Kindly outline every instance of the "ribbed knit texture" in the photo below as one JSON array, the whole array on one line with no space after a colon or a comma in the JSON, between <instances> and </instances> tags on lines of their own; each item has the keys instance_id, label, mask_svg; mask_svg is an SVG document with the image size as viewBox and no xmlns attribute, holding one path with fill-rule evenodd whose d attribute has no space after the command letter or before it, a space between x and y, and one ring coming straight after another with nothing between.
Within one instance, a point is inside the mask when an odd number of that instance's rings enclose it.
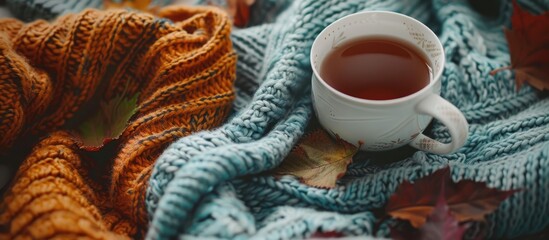
<instances>
[{"instance_id":1,"label":"ribbed knit texture","mask_svg":"<svg viewBox=\"0 0 549 240\"><path fill-rule=\"evenodd\" d=\"M242 239L303 239L318 231L336 231L348 236L372 236L377 219L372 211L383 206L402 180L414 180L450 164L453 180L468 179L485 182L491 187L502 189L523 189L504 202L488 219L487 235L494 238L513 237L539 231L549 226L549 100L527 86L518 91L511 71L500 72L495 76L488 75L491 70L508 65L510 58L502 28L510 22L511 6L509 1L502 2L499 19L491 19L481 16L464 1L433 0L429 1L302 0L288 2L286 9L272 22L234 31L232 37L239 59L237 66L237 96L231 120L219 129L201 132L181 139L169 146L155 163L146 199L151 222L147 239L197 238ZM457 153L445 156L406 150L377 154L365 153L360 155L335 189L320 189L306 186L293 177L274 178L266 171L278 165L303 133L312 113L310 94L311 69L309 61L310 48L316 35L330 23L342 17L363 10L389 10L403 13L423 21L436 31L444 46L447 61L442 79L442 95L462 110L470 124L469 140ZM549 9L549 1L524 1L525 8L537 12ZM436 122L429 134L442 141L450 139L444 126ZM381 224L378 235L387 237L389 230L387 224Z\"/></svg>"},{"instance_id":2,"label":"ribbed knit texture","mask_svg":"<svg viewBox=\"0 0 549 240\"><path fill-rule=\"evenodd\" d=\"M0 147L0 154L12 151L12 147L29 144L28 139L44 136L22 163L0 205L0 238L30 238L51 239L56 237L73 239L77 237L101 238L140 237L146 232L147 220L144 196L153 163L170 142L190 133L219 126L228 115L234 98L233 82L236 76L236 57L229 36L231 25L226 15L218 9L170 7L160 10L158 19L152 15L121 10L113 11L86 10L78 14L68 14L51 23L42 20L27 24L11 19L0 19ZM70 133L93 112L97 110L98 102L138 94L137 109L119 139L98 153L90 153L79 149L76 138ZM0 161L21 161L4 158Z\"/></svg>"},{"instance_id":3,"label":"ribbed knit texture","mask_svg":"<svg viewBox=\"0 0 549 240\"><path fill-rule=\"evenodd\" d=\"M7 5L11 12L18 18L24 21L31 21L41 19L51 20L58 16L68 13L76 13L88 8L102 8L103 6L104 0L6 0ZM152 0L150 5L161 6L169 4L172 0ZM124 0L113 0L113 2L120 2Z\"/></svg>"}]
</instances>

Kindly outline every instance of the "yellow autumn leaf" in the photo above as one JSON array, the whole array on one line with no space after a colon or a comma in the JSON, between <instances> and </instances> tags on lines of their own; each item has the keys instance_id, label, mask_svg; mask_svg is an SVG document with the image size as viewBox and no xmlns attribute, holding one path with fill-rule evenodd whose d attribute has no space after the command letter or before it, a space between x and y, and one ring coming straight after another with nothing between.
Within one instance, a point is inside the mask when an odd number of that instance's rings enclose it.
<instances>
[{"instance_id":1,"label":"yellow autumn leaf","mask_svg":"<svg viewBox=\"0 0 549 240\"><path fill-rule=\"evenodd\" d=\"M345 174L347 167L352 161L353 156L359 151L357 147L341 139L334 139L328 133L322 129L318 129L312 131L301 139L296 146L277 169L275 169L275 174L280 175L293 175L301 179L305 184L316 187L329 188L335 187L337 180Z\"/></svg>"}]
</instances>

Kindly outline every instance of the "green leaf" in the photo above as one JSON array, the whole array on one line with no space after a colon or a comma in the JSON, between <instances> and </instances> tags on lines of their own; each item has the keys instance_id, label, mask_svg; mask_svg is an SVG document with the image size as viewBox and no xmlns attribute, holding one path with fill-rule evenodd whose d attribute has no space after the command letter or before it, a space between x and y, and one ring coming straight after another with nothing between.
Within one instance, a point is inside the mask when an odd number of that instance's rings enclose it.
<instances>
[{"instance_id":1,"label":"green leaf","mask_svg":"<svg viewBox=\"0 0 549 240\"><path fill-rule=\"evenodd\" d=\"M77 132L81 140L80 148L89 151L98 151L107 143L118 138L124 131L130 118L136 113L138 94L135 95L128 97L121 95L114 98L108 101L104 101L100 103L99 110L91 118L84 122L78 127Z\"/></svg>"},{"instance_id":2,"label":"green leaf","mask_svg":"<svg viewBox=\"0 0 549 240\"><path fill-rule=\"evenodd\" d=\"M282 175L290 174L300 178L305 184L316 187L329 188L335 187L337 180L344 175L347 170L347 166L351 163L353 157L358 151L359 148L339 138L334 139L328 133L321 129L317 129L306 135L297 145L286 158L280 166L275 170L275 174Z\"/></svg>"}]
</instances>

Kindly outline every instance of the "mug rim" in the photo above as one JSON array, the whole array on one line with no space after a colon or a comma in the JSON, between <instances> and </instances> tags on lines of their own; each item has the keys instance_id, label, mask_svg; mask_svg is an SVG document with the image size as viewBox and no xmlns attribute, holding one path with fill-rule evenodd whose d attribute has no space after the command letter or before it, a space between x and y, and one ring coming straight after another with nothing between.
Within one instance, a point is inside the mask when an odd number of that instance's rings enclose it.
<instances>
[{"instance_id":1,"label":"mug rim","mask_svg":"<svg viewBox=\"0 0 549 240\"><path fill-rule=\"evenodd\" d=\"M394 99L380 100L363 99L346 94L334 88L326 83L312 63L311 66L315 78L325 87L338 96L350 101L362 103L382 105L389 105L401 103L418 97L433 88L438 81L439 81L444 70L445 60L444 48L438 36L427 26L415 18L397 12L381 10L367 10L347 15L334 21L327 26L316 36L311 48L310 55L310 62L313 63L314 61L313 57L317 43L321 35L327 31L331 27L344 19L356 17L360 15L367 15L377 13L386 14L404 18L413 22L415 22L427 29L428 34L431 34L435 37L437 46L441 49L442 53L440 57L441 59L441 66L439 70L433 74L433 79L428 84L418 91L406 96Z\"/></svg>"}]
</instances>

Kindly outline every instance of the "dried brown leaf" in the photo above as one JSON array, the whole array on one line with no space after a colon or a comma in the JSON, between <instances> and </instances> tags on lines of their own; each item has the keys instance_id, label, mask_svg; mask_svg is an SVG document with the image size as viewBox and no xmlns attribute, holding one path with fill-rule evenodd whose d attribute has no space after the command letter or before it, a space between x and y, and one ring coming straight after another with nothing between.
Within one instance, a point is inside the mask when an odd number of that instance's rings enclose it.
<instances>
[{"instance_id":1,"label":"dried brown leaf","mask_svg":"<svg viewBox=\"0 0 549 240\"><path fill-rule=\"evenodd\" d=\"M321 129L317 129L308 134L303 138L300 141L279 167L275 170L275 174L282 175L293 175L299 177L305 184L316 187L328 188L335 187L337 180L345 174L347 167L351 162L353 157L358 151L358 147L352 145L339 138L334 139L328 133Z\"/></svg>"}]
</instances>

